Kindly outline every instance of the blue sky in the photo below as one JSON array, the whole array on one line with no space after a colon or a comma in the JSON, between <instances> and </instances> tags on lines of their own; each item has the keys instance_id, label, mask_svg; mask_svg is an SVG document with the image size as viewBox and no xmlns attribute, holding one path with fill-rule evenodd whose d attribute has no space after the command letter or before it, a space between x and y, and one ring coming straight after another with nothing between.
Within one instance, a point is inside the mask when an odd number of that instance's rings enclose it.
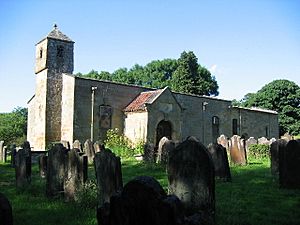
<instances>
[{"instance_id":1,"label":"blue sky","mask_svg":"<svg viewBox=\"0 0 300 225\"><path fill-rule=\"evenodd\" d=\"M198 58L199 63L209 69L216 78L219 85L219 98L230 99L240 99L249 92L255 92L268 83L275 79L289 79L300 86L300 0L294 0L238 0L202 1L196 0L174 1L153 0L149 1L133 0L124 1L118 0L103 1L49 0L29 0L25 1L9 0L0 0L0 112L8 112L19 106L26 107L26 102L34 95L35 87L34 60L35 44L50 32L54 23L58 24L59 29L75 41L75 64L74 73L80 72L86 73L93 69L98 71L102 70L112 72L121 67L131 68L135 63L144 65L153 60L168 58L179 58L182 51L193 51Z\"/></svg>"}]
</instances>

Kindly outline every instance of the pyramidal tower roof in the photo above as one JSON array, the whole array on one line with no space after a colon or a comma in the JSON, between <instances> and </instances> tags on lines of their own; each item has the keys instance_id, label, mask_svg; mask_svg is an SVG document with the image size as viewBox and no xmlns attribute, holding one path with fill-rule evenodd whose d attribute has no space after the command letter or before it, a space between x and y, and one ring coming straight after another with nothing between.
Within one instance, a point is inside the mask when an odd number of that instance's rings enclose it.
<instances>
[{"instance_id":1,"label":"pyramidal tower roof","mask_svg":"<svg viewBox=\"0 0 300 225\"><path fill-rule=\"evenodd\" d=\"M48 38L53 39L60 40L68 42L74 42L74 41L64 34L59 30L57 25L55 24L54 23L53 29L47 36L40 41L37 43L39 43L45 39Z\"/></svg>"}]
</instances>

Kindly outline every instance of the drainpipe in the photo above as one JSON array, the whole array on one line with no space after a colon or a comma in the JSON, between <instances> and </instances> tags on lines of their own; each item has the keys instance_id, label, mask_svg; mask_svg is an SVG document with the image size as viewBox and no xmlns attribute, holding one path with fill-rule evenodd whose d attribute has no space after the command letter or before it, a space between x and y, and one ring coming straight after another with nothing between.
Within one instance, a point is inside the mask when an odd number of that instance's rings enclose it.
<instances>
[{"instance_id":1,"label":"drainpipe","mask_svg":"<svg viewBox=\"0 0 300 225\"><path fill-rule=\"evenodd\" d=\"M91 87L92 94L91 99L91 132L90 136L91 136L90 138L93 143L94 129L93 125L94 123L94 108L95 94L95 90L97 90L97 87Z\"/></svg>"}]
</instances>

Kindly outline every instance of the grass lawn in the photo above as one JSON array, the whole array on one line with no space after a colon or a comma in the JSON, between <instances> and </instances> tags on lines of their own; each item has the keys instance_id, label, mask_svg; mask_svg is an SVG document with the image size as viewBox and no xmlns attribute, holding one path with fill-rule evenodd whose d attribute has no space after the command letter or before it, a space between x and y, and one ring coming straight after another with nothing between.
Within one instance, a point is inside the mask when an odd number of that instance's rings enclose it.
<instances>
[{"instance_id":1,"label":"grass lawn","mask_svg":"<svg viewBox=\"0 0 300 225\"><path fill-rule=\"evenodd\" d=\"M220 181L216 181L216 219L218 225L236 224L247 225L269 224L276 225L300 225L300 190L292 190L280 189L278 185L278 180L273 178L270 173L268 158L262 160L252 160L248 166L241 167L235 166L231 167L232 179L232 183L224 183ZM9 199L13 207L14 225L54 225L58 224L71 225L88 225L97 224L95 214L95 210L76 203L67 203L60 199L50 200L44 197L45 189L45 180L40 178L39 179L37 166L33 166L32 183L30 188L21 192L17 192L15 188L15 176L14 169L8 164L0 164L0 192L3 192ZM165 169L160 166L146 164L132 160L127 160L122 162L122 171L124 184L134 177L142 175L152 176L158 180L166 191L167 189L167 180ZM95 177L92 165L89 170L90 180Z\"/></svg>"}]
</instances>

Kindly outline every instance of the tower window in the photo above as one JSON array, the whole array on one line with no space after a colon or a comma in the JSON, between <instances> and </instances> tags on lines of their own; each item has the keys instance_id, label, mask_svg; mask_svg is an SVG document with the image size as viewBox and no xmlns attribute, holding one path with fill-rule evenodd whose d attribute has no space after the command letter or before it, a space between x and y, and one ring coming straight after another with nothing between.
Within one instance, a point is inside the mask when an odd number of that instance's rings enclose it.
<instances>
[{"instance_id":1,"label":"tower window","mask_svg":"<svg viewBox=\"0 0 300 225\"><path fill-rule=\"evenodd\" d=\"M63 45L62 47L61 45L57 47L57 57L63 57L63 52L64 50Z\"/></svg>"},{"instance_id":2,"label":"tower window","mask_svg":"<svg viewBox=\"0 0 300 225\"><path fill-rule=\"evenodd\" d=\"M42 58L43 56L43 49L41 48L39 52L39 58Z\"/></svg>"}]
</instances>

